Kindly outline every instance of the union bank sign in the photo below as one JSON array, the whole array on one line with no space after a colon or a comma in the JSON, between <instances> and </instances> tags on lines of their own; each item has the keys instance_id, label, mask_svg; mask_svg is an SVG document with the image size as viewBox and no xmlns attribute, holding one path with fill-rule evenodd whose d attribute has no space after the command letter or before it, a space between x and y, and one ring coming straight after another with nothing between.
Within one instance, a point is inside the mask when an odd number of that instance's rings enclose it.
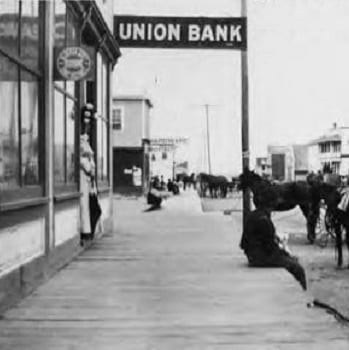
<instances>
[{"instance_id":1,"label":"union bank sign","mask_svg":"<svg viewBox=\"0 0 349 350\"><path fill-rule=\"evenodd\" d=\"M133 16L114 16L114 34L116 39L121 47L158 48L196 48L232 49L245 50L247 46L246 17L221 17L217 18L207 17L155 17Z\"/></svg>"}]
</instances>

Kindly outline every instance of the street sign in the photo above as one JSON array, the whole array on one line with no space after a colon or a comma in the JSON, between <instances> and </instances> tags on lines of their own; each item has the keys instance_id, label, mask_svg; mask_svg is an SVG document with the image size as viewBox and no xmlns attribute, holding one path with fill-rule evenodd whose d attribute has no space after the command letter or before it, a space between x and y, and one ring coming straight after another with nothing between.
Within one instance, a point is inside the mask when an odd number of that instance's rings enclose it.
<instances>
[{"instance_id":1,"label":"street sign","mask_svg":"<svg viewBox=\"0 0 349 350\"><path fill-rule=\"evenodd\" d=\"M231 49L245 50L247 46L246 17L157 17L135 16L122 16L114 16L114 35L116 39L121 47L156 48L168 48Z\"/></svg>"}]
</instances>

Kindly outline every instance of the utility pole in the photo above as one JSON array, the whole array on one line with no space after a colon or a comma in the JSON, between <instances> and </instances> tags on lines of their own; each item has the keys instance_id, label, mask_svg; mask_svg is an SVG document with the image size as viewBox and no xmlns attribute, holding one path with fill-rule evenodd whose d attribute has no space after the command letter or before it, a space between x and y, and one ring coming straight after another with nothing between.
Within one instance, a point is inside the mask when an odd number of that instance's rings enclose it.
<instances>
[{"instance_id":1,"label":"utility pole","mask_svg":"<svg viewBox=\"0 0 349 350\"><path fill-rule=\"evenodd\" d=\"M248 65L247 46L245 50L241 50L241 86L242 90L241 94L242 102L241 118L242 146L242 167L243 172L249 170L250 155L249 152L249 127L248 90ZM246 219L247 215L250 211L251 208L250 203L250 193L249 189L245 189L243 193L243 228L247 220ZM247 0L241 0L241 17L246 18L246 38L247 36Z\"/></svg>"},{"instance_id":2,"label":"utility pole","mask_svg":"<svg viewBox=\"0 0 349 350\"><path fill-rule=\"evenodd\" d=\"M208 164L208 171L210 175L212 173L211 162L210 146L210 142L209 125L209 105L207 104L205 104L206 118L206 122L207 140L207 146Z\"/></svg>"}]
</instances>

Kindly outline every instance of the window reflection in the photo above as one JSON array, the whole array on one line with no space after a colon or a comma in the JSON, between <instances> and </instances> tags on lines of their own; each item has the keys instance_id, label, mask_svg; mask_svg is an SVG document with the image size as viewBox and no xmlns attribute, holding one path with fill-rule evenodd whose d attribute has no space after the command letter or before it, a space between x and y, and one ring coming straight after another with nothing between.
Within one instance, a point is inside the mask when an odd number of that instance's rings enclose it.
<instances>
[{"instance_id":1,"label":"window reflection","mask_svg":"<svg viewBox=\"0 0 349 350\"><path fill-rule=\"evenodd\" d=\"M67 98L66 109L66 156L67 166L66 164L67 170L67 182L75 182L75 104L73 100Z\"/></svg>"},{"instance_id":2,"label":"window reflection","mask_svg":"<svg viewBox=\"0 0 349 350\"><path fill-rule=\"evenodd\" d=\"M6 58L0 55L0 100L1 112L0 135L0 190L17 188L20 184L19 177L19 147L18 124L19 115L18 114L18 70L17 66L13 64Z\"/></svg>"},{"instance_id":3,"label":"window reflection","mask_svg":"<svg viewBox=\"0 0 349 350\"><path fill-rule=\"evenodd\" d=\"M8 53L14 55L18 56L18 40L19 18L19 1L7 0L2 0L0 8L0 45L3 50Z\"/></svg>"},{"instance_id":4,"label":"window reflection","mask_svg":"<svg viewBox=\"0 0 349 350\"><path fill-rule=\"evenodd\" d=\"M24 63L34 69L38 68L39 39L39 2L36 0L27 0L21 2L21 36L20 55Z\"/></svg>"},{"instance_id":5,"label":"window reflection","mask_svg":"<svg viewBox=\"0 0 349 350\"><path fill-rule=\"evenodd\" d=\"M38 138L38 80L32 75L23 71L21 73L21 138L22 154L21 161L22 159L21 173L24 185L33 185L39 183L39 160L38 155L39 151Z\"/></svg>"},{"instance_id":6,"label":"window reflection","mask_svg":"<svg viewBox=\"0 0 349 350\"><path fill-rule=\"evenodd\" d=\"M67 46L74 46L78 45L78 33L76 20L71 12L68 12L67 15L67 28L66 33L67 31L67 36L66 40L67 42Z\"/></svg>"},{"instance_id":7,"label":"window reflection","mask_svg":"<svg viewBox=\"0 0 349 350\"><path fill-rule=\"evenodd\" d=\"M54 109L55 113L54 122L54 150L55 160L54 162L55 166L54 175L55 183L65 183L65 139L64 110L64 95L56 90L55 89L54 100Z\"/></svg>"},{"instance_id":8,"label":"window reflection","mask_svg":"<svg viewBox=\"0 0 349 350\"><path fill-rule=\"evenodd\" d=\"M61 47L65 46L66 28L66 5L64 1L62 0L55 0L55 46L57 47Z\"/></svg>"}]
</instances>

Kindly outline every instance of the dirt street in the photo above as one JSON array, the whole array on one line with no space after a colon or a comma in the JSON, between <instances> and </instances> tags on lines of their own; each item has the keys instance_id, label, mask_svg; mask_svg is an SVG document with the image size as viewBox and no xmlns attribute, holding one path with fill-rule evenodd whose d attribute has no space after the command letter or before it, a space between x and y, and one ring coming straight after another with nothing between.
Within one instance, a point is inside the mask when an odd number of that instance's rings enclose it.
<instances>
[{"instance_id":1,"label":"dirt street","mask_svg":"<svg viewBox=\"0 0 349 350\"><path fill-rule=\"evenodd\" d=\"M317 299L330 305L336 309L347 318L349 318L349 269L347 268L349 259L346 247L343 247L344 257L344 267L339 270L336 266L336 259L334 246L334 242L329 241L326 247L321 247L318 241L313 245L309 244L306 237L306 229L305 220L299 208L285 212L273 213L272 217L275 225L278 232L289 234L289 246L292 252L298 256L306 270L309 288L309 292ZM218 200L205 199L202 203L203 211L227 211L238 208L237 199L231 198L230 199Z\"/></svg>"}]
</instances>

